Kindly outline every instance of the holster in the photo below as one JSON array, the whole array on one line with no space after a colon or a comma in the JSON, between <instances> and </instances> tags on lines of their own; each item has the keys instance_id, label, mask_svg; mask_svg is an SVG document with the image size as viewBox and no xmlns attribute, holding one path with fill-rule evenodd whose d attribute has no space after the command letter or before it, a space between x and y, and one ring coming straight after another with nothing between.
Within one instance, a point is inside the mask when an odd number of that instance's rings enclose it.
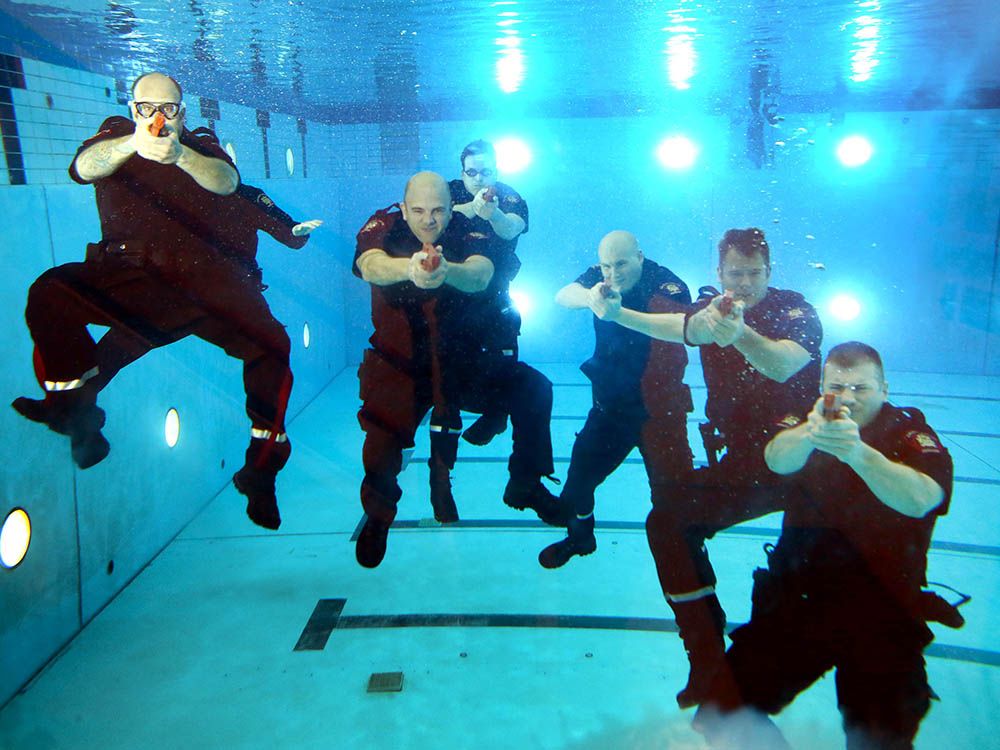
<instances>
[{"instance_id":1,"label":"holster","mask_svg":"<svg viewBox=\"0 0 1000 750\"><path fill-rule=\"evenodd\" d=\"M713 467L717 465L719 460L719 455L726 447L726 437L722 432L718 431L715 424L710 422L704 422L699 424L699 428L704 446L708 466Z\"/></svg>"}]
</instances>

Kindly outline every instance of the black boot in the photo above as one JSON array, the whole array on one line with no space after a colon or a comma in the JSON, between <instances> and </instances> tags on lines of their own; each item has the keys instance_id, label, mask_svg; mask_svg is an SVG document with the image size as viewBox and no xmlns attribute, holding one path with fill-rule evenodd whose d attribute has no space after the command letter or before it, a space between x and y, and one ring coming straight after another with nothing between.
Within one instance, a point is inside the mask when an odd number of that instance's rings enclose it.
<instances>
[{"instance_id":1,"label":"black boot","mask_svg":"<svg viewBox=\"0 0 1000 750\"><path fill-rule=\"evenodd\" d=\"M539 564L548 569L555 569L563 566L575 555L585 556L592 553L597 549L596 539L594 534L595 522L593 514L581 520L574 514L569 520L567 525L568 537L549 546L542 550L539 555Z\"/></svg>"},{"instance_id":2,"label":"black boot","mask_svg":"<svg viewBox=\"0 0 1000 750\"><path fill-rule=\"evenodd\" d=\"M233 483L236 489L247 498L246 515L257 525L274 531L280 527L281 521L276 498L275 483L276 475L287 462L291 449L290 441L278 442L274 440L253 438L246 452L244 466L233 475Z\"/></svg>"},{"instance_id":3,"label":"black boot","mask_svg":"<svg viewBox=\"0 0 1000 750\"><path fill-rule=\"evenodd\" d=\"M19 397L12 402L12 407L20 414L30 420L47 425L53 431L70 437L72 458L79 468L86 469L102 461L110 453L110 444L100 431L106 420L105 412L94 403L86 402L82 403L68 395L50 394L49 398L42 400Z\"/></svg>"},{"instance_id":4,"label":"black boot","mask_svg":"<svg viewBox=\"0 0 1000 750\"><path fill-rule=\"evenodd\" d=\"M388 534L391 522L387 523L367 516L366 521L356 541L356 558L359 564L370 569L376 568L383 561L386 551Z\"/></svg>"},{"instance_id":5,"label":"black boot","mask_svg":"<svg viewBox=\"0 0 1000 750\"><path fill-rule=\"evenodd\" d=\"M487 445L497 436L506 431L508 423L507 415L503 413L496 413L488 414L484 413L468 428L462 434L463 439L474 445L481 446Z\"/></svg>"},{"instance_id":6,"label":"black boot","mask_svg":"<svg viewBox=\"0 0 1000 750\"><path fill-rule=\"evenodd\" d=\"M549 525L561 527L566 526L568 518L571 514L548 489L543 486L539 478L526 479L512 476L505 489L503 499L506 505L518 510L533 509L541 521Z\"/></svg>"},{"instance_id":7,"label":"black boot","mask_svg":"<svg viewBox=\"0 0 1000 750\"><path fill-rule=\"evenodd\" d=\"M715 593L704 597L684 602L667 601L674 612L680 635L689 659L690 667L688 682L676 697L679 707L683 709L701 704L706 698L714 680L725 662L725 652L724 637L726 617Z\"/></svg>"},{"instance_id":8,"label":"black boot","mask_svg":"<svg viewBox=\"0 0 1000 750\"><path fill-rule=\"evenodd\" d=\"M447 467L433 460L429 461L430 473L430 494L435 520L442 524L455 523L459 521L459 516L451 488L450 473Z\"/></svg>"}]
</instances>

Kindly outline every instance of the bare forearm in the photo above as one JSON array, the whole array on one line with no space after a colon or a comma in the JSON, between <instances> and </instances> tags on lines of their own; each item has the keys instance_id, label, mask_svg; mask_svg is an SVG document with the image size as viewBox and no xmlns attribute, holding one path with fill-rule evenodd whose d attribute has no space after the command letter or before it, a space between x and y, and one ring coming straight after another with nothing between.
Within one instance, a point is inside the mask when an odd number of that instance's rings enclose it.
<instances>
[{"instance_id":1,"label":"bare forearm","mask_svg":"<svg viewBox=\"0 0 1000 750\"><path fill-rule=\"evenodd\" d=\"M525 229L525 222L519 215L511 213L507 214L496 208L489 221L492 227L498 236L505 240L511 240L518 236Z\"/></svg>"},{"instance_id":2,"label":"bare forearm","mask_svg":"<svg viewBox=\"0 0 1000 750\"><path fill-rule=\"evenodd\" d=\"M409 280L408 270L409 266L409 258L395 258L391 257L381 249L373 249L364 252L357 260L357 265L365 282L380 286L385 286Z\"/></svg>"},{"instance_id":3,"label":"bare forearm","mask_svg":"<svg viewBox=\"0 0 1000 750\"><path fill-rule=\"evenodd\" d=\"M200 186L209 191L221 195L229 195L235 191L239 183L239 176L235 169L221 159L205 156L182 144L182 153L176 165L191 176Z\"/></svg>"},{"instance_id":4,"label":"bare forearm","mask_svg":"<svg viewBox=\"0 0 1000 750\"><path fill-rule=\"evenodd\" d=\"M75 168L79 177L86 181L91 182L102 178L114 173L118 168L136 152L132 135L127 135L116 138L101 140L83 151L76 157Z\"/></svg>"},{"instance_id":5,"label":"bare forearm","mask_svg":"<svg viewBox=\"0 0 1000 750\"><path fill-rule=\"evenodd\" d=\"M757 371L769 378L778 382L784 382L804 367L809 361L810 355L803 347L789 340L776 341L763 336L747 326L742 335L733 345Z\"/></svg>"},{"instance_id":6,"label":"bare forearm","mask_svg":"<svg viewBox=\"0 0 1000 750\"><path fill-rule=\"evenodd\" d=\"M862 479L880 502L904 515L915 518L923 517L941 503L944 497L944 490L928 476L908 466L890 460L880 452L871 446L863 445L856 458L848 464Z\"/></svg>"},{"instance_id":7,"label":"bare forearm","mask_svg":"<svg viewBox=\"0 0 1000 750\"><path fill-rule=\"evenodd\" d=\"M485 290L493 276L494 268L493 263L487 258L483 256L472 256L462 263L450 263L445 283L463 292L474 293Z\"/></svg>"},{"instance_id":8,"label":"bare forearm","mask_svg":"<svg viewBox=\"0 0 1000 750\"><path fill-rule=\"evenodd\" d=\"M589 291L579 283L574 282L565 286L558 291L555 298L555 302L564 307L571 309L581 309L589 307Z\"/></svg>"},{"instance_id":9,"label":"bare forearm","mask_svg":"<svg viewBox=\"0 0 1000 750\"><path fill-rule=\"evenodd\" d=\"M782 431L769 442L765 449L765 459L768 467L775 473L785 475L794 473L802 469L805 465L814 448L809 438L808 425L804 423L796 427Z\"/></svg>"},{"instance_id":10,"label":"bare forearm","mask_svg":"<svg viewBox=\"0 0 1000 750\"><path fill-rule=\"evenodd\" d=\"M684 343L684 313L648 313L640 312L626 308L622 308L616 322L625 327L659 340L676 343Z\"/></svg>"}]
</instances>

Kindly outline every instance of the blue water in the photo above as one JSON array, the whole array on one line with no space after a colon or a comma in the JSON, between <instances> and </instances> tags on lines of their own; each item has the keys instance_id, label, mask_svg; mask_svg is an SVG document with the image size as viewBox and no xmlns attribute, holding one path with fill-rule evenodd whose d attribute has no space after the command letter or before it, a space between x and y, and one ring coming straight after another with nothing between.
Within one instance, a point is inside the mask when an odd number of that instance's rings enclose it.
<instances>
[{"instance_id":1,"label":"blue water","mask_svg":"<svg viewBox=\"0 0 1000 750\"><path fill-rule=\"evenodd\" d=\"M270 306L289 331L296 380L289 412L295 453L277 488L285 523L270 535L247 522L228 478L241 463L246 430L239 364L203 342L187 340L151 354L121 374L102 395L113 454L87 472L73 468L65 440L0 408L0 428L8 452L0 478L0 517L18 505L30 511L35 533L24 564L0 573L0 747L560 747L700 747L672 699L686 668L677 636L623 626L628 618L668 619L640 528L648 503L642 465L628 462L598 493L599 552L553 573L539 570L534 556L555 534L500 504L510 434L483 449L461 446L454 488L465 525L445 530L427 522L425 434L401 480L405 496L386 562L372 573L352 560L361 470L355 369L369 332L369 289L349 273L355 234L370 213L401 198L405 177L422 168L457 177L458 153L473 138L519 137L532 152L530 166L504 175L530 202L531 229L518 246L523 268L514 286L527 302L520 353L556 383L553 436L557 458L566 459L590 398L577 366L593 348L589 317L555 307L553 293L595 260L597 241L612 228L630 229L650 256L696 287L716 281L713 247L727 227L761 226L771 241L774 285L799 290L821 310L828 346L856 337L882 351L894 401L919 406L949 444L959 477L950 513L937 525L929 575L973 594L963 631L940 630L927 668L941 697L922 726L917 747L998 747L990 708L1000 703L994 595L1000 583L1000 517L994 500L1000 472L997 232L1000 225L1000 36L990 5L972 2L934 9L878 3L637 4L630 12L604 3L370 3L337 5L193 2L0 6L0 88L6 163L0 166L5 344L0 393L8 399L37 392L23 308L28 286L46 267L78 259L100 232L91 189L71 183L65 170L77 147L109 113L123 113L126 87L138 72L162 67L182 80L191 126L210 124L235 154L241 174L297 218L325 220L303 251L291 251L264 237L260 253ZM337 630L319 654L292 651L318 600L346 598L343 616L481 614L577 616L609 617L609 627L360 627ZM781 520L770 516L712 541L722 597L734 623L749 616L749 575ZM842 746L831 679L801 696L781 721L795 748ZM654 154L665 136L690 137L700 148L694 167L673 173ZM842 137L867 135L875 150L867 165L847 170L833 155ZM371 696L363 689L371 672L404 671L402 693ZM174 449L164 444L163 420L170 407L180 411L181 437ZM829 305L840 294L860 303L858 318L839 321ZM686 382L701 384L696 356Z\"/></svg>"}]
</instances>

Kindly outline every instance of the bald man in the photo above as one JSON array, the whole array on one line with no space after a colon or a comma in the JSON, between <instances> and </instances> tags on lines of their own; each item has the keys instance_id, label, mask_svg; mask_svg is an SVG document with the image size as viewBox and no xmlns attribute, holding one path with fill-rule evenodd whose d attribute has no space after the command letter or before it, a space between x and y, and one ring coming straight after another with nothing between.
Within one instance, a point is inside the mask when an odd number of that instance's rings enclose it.
<instances>
[{"instance_id":1,"label":"bald man","mask_svg":"<svg viewBox=\"0 0 1000 750\"><path fill-rule=\"evenodd\" d=\"M129 105L131 119L115 115L105 120L98 133L81 145L69 169L70 177L80 184L93 184L102 232L102 241L88 245L86 261L58 266L40 275L29 291L25 317L35 343L35 370L46 396L43 402L20 397L12 404L21 414L70 437L73 458L80 468L92 467L106 457L111 447L101 431L106 415L97 405L97 394L112 374L101 372L101 353L85 326L91 323L107 326L138 343L139 353L195 334L243 361L247 411L251 433L244 466L233 476L234 485L247 497L247 514L255 524L275 530L280 524L274 481L292 450L284 431L284 416L293 378L289 366L290 343L283 326L272 315L261 291L259 271L244 258L223 249L234 242L232 223L221 217L240 181L237 170L211 130L185 128L185 108L179 83L163 73L150 73L135 80Z\"/></svg>"},{"instance_id":2,"label":"bald man","mask_svg":"<svg viewBox=\"0 0 1000 750\"><path fill-rule=\"evenodd\" d=\"M570 309L587 309L593 313L596 344L594 355L580 367L592 384L593 406L574 444L566 482L559 501L568 520L568 537L543 549L538 562L545 568L561 567L575 555L587 555L596 550L594 511L596 489L637 446L643 457L654 503L671 495L673 489L692 468L692 456L687 439L686 416L693 408L690 390L682 381L688 357L682 344L661 342L606 320L609 302L642 312L680 312L692 302L687 286L672 272L645 257L634 234L619 229L604 236L598 247L598 263L558 292L555 302Z\"/></svg>"},{"instance_id":3,"label":"bald man","mask_svg":"<svg viewBox=\"0 0 1000 750\"><path fill-rule=\"evenodd\" d=\"M385 555L388 534L402 492L397 481L404 449L412 447L414 434L424 415L431 409L431 473L447 480L455 461L461 427L460 408L465 397L464 381L471 380L479 350L478 306L490 295L497 267L508 261L486 235L476 231L464 216L454 215L447 183L436 173L420 172L408 180L402 204L376 212L357 235L354 274L371 284L373 333L359 370L362 405L358 419L366 434L363 452L365 474L360 497L367 519L357 541L356 556L362 567L378 567ZM553 470L547 420L551 411L551 385L536 371L523 365L519 379L511 379L508 390L514 433L514 448L509 464L511 479L504 499L510 505L535 508L536 501L556 503L538 481ZM451 493L436 496L435 517L442 522L458 520ZM441 257L436 268L426 262L430 252Z\"/></svg>"}]
</instances>

